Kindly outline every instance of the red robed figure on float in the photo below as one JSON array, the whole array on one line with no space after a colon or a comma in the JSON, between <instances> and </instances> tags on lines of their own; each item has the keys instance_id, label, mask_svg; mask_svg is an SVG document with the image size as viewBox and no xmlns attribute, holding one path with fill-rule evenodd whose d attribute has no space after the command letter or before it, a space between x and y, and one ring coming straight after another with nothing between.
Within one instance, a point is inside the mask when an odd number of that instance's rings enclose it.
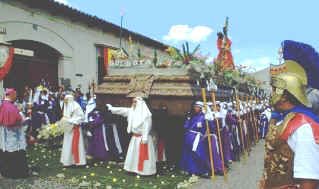
<instances>
[{"instance_id":1,"label":"red robed figure on float","mask_svg":"<svg viewBox=\"0 0 319 189\"><path fill-rule=\"evenodd\" d=\"M231 41L227 36L227 28L224 27L224 34L221 32L220 32L216 35L218 36L217 43L217 47L219 51L217 58L217 62L221 65L222 70L231 70L235 69L233 58L231 51L231 46L232 42Z\"/></svg>"},{"instance_id":2,"label":"red robed figure on float","mask_svg":"<svg viewBox=\"0 0 319 189\"><path fill-rule=\"evenodd\" d=\"M228 37L227 33L228 31L228 17L227 17L225 22L225 26L223 28L223 32L218 32L217 35L217 48L219 51L217 57L217 61L216 61L220 66L221 70L234 70L235 68L233 57L232 53L231 55L231 50L230 50L232 42L231 41Z\"/></svg>"}]
</instances>

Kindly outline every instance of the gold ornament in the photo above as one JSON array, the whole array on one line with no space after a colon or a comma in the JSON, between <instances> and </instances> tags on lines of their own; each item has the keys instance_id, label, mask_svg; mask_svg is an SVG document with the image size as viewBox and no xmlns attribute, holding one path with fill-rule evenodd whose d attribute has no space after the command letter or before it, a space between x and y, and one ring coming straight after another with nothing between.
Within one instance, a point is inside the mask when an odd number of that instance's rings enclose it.
<instances>
[{"instance_id":1,"label":"gold ornament","mask_svg":"<svg viewBox=\"0 0 319 189\"><path fill-rule=\"evenodd\" d=\"M283 91L286 90L295 97L298 101L304 105L309 107L311 106L306 96L305 92L306 86L304 85L304 81L301 80L299 76L293 73L283 73L272 77L272 83L271 85L276 88L273 95L271 100L272 104L279 100L282 95Z\"/></svg>"}]
</instances>

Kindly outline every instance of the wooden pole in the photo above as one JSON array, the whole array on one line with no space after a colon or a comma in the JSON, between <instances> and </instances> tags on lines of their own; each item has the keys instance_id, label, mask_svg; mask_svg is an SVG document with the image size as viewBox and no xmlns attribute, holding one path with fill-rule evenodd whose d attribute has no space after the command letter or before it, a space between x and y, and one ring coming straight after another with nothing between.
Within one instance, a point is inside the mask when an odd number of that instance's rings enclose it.
<instances>
[{"instance_id":1,"label":"wooden pole","mask_svg":"<svg viewBox=\"0 0 319 189\"><path fill-rule=\"evenodd\" d=\"M216 118L216 124L218 136L219 147L221 155L222 163L222 167L225 181L227 181L227 171L225 170L224 161L223 148L221 140L221 136L220 132L219 121L216 117L215 120ZM217 111L216 100L215 96L215 92L212 92L211 95L212 100L213 104L213 108L216 113Z\"/></svg>"},{"instance_id":2,"label":"wooden pole","mask_svg":"<svg viewBox=\"0 0 319 189\"><path fill-rule=\"evenodd\" d=\"M212 145L210 135L211 134L210 131L209 124L207 119L205 119L206 127L206 134L208 137L209 156L210 160L211 170L211 178L214 182L215 177L214 166L214 164L212 150ZM204 111L207 112L207 107L206 92L205 88L201 88L203 103L204 101Z\"/></svg>"},{"instance_id":3,"label":"wooden pole","mask_svg":"<svg viewBox=\"0 0 319 189\"><path fill-rule=\"evenodd\" d=\"M256 142L259 142L259 138L258 127L257 121L255 115L254 109L252 110L253 120L256 127L256 134L257 138L256 136ZM256 101L256 105L257 105L257 101ZM256 99L256 98L255 96L255 101Z\"/></svg>"},{"instance_id":4,"label":"wooden pole","mask_svg":"<svg viewBox=\"0 0 319 189\"><path fill-rule=\"evenodd\" d=\"M248 153L249 147L249 139L248 135L246 136L244 131L245 128L244 125L246 126L246 131L248 132L246 120L246 115L245 117L244 111L242 117L243 117L242 122L243 132L243 136L245 136L247 137L246 139L246 143L244 140L244 145L247 145L245 146L247 153L247 155L249 155L249 151ZM246 101L243 99L246 97L242 97L242 100L240 97L239 100L241 100L242 102Z\"/></svg>"},{"instance_id":5,"label":"wooden pole","mask_svg":"<svg viewBox=\"0 0 319 189\"><path fill-rule=\"evenodd\" d=\"M31 87L29 90L29 99L27 105L27 116L31 119L32 119L32 115L33 101L32 103L33 99L33 90ZM31 123L29 130L27 134L27 140L28 140L27 142L33 141L34 139L34 137L32 135L33 127Z\"/></svg>"},{"instance_id":6,"label":"wooden pole","mask_svg":"<svg viewBox=\"0 0 319 189\"><path fill-rule=\"evenodd\" d=\"M249 114L251 112L247 111L249 112L246 112L246 117L245 115L246 119L244 120L246 120L247 134L247 143L249 147L250 150L251 146L251 141L250 137L249 128L247 123L249 120L250 119ZM246 96L246 103L248 106L248 96Z\"/></svg>"},{"instance_id":7,"label":"wooden pole","mask_svg":"<svg viewBox=\"0 0 319 189\"><path fill-rule=\"evenodd\" d=\"M253 106L251 109L252 121L254 125L255 131L255 137L256 135L255 140L255 144L256 142L256 145L259 140L258 131L258 127L255 120L255 116ZM250 100L253 101L253 97L251 96Z\"/></svg>"},{"instance_id":8,"label":"wooden pole","mask_svg":"<svg viewBox=\"0 0 319 189\"><path fill-rule=\"evenodd\" d=\"M95 89L96 85L94 79L92 82L92 91L93 95L92 98L95 94Z\"/></svg>"},{"instance_id":9,"label":"wooden pole","mask_svg":"<svg viewBox=\"0 0 319 189\"><path fill-rule=\"evenodd\" d=\"M235 93L236 103L237 115L239 123L240 133L243 146L244 154L244 160L247 160L247 149L245 148L245 144L243 136L242 125L242 123L240 115L240 108L239 99L237 93L237 92Z\"/></svg>"},{"instance_id":10,"label":"wooden pole","mask_svg":"<svg viewBox=\"0 0 319 189\"><path fill-rule=\"evenodd\" d=\"M255 144L256 144L256 135L255 126L252 116L252 107L249 107L249 115L248 113L249 117L249 121L251 126L252 132L252 136L253 138L251 142ZM250 106L252 105L251 98L252 97L249 97L249 101L248 99Z\"/></svg>"}]
</instances>

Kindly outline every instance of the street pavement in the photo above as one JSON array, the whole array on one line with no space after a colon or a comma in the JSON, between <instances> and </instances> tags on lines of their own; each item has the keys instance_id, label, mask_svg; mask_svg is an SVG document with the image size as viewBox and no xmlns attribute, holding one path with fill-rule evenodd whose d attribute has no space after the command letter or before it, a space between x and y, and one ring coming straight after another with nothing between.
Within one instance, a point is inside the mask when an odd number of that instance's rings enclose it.
<instances>
[{"instance_id":1,"label":"street pavement","mask_svg":"<svg viewBox=\"0 0 319 189\"><path fill-rule=\"evenodd\" d=\"M245 161L242 157L240 162L235 162L231 165L231 169L228 174L227 181L225 181L223 176L216 176L214 181L210 179L200 179L196 184L192 185L191 189L258 189L258 182L260 179L262 174L264 162L264 141L260 141L256 146L252 148L252 151Z\"/></svg>"}]
</instances>

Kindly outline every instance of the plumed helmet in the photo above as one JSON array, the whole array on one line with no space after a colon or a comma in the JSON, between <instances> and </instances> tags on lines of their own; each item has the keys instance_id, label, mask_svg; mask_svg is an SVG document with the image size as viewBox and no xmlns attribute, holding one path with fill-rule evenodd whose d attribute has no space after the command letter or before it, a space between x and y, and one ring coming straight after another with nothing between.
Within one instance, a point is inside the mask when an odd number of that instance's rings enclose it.
<instances>
[{"instance_id":1,"label":"plumed helmet","mask_svg":"<svg viewBox=\"0 0 319 189\"><path fill-rule=\"evenodd\" d=\"M293 73L283 73L272 77L271 85L276 88L273 92L274 93L272 98L273 102L276 96L278 97L282 95L284 90L286 90L298 100L299 102L308 107L311 107L306 95L306 87L303 83L303 82L299 77L299 76Z\"/></svg>"},{"instance_id":2,"label":"plumed helmet","mask_svg":"<svg viewBox=\"0 0 319 189\"><path fill-rule=\"evenodd\" d=\"M319 67L319 53L311 46L307 44L300 42L290 40L286 40L282 42L283 57L287 68L286 72L288 72L296 74L301 80L304 83L309 87L319 89L319 73L318 75Z\"/></svg>"}]
</instances>

